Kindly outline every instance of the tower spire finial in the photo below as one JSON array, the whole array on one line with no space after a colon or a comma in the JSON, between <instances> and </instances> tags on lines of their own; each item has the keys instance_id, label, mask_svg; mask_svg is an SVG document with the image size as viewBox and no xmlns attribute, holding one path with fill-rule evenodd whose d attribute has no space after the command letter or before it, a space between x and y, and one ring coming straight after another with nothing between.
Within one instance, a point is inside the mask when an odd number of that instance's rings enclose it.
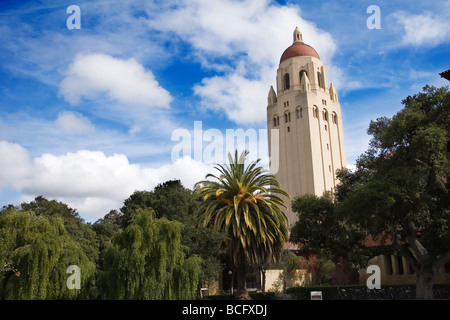
<instances>
[{"instance_id":1,"label":"tower spire finial","mask_svg":"<svg viewBox=\"0 0 450 320\"><path fill-rule=\"evenodd\" d=\"M302 34L299 29L300 28L296 27L293 34L293 43L303 43Z\"/></svg>"}]
</instances>

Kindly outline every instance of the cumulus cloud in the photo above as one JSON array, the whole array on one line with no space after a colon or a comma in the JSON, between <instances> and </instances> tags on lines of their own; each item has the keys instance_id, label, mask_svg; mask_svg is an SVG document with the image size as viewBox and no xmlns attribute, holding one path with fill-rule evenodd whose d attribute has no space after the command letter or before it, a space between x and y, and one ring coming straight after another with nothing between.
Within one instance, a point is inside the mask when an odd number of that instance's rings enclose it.
<instances>
[{"instance_id":1,"label":"cumulus cloud","mask_svg":"<svg viewBox=\"0 0 450 320\"><path fill-rule=\"evenodd\" d=\"M450 41L450 34L446 31L450 29L450 11L443 10L442 15L437 16L429 12L425 12L422 14L416 15L403 12L395 12L393 15L404 28L404 32L402 39L404 44L416 46L425 45L435 46Z\"/></svg>"},{"instance_id":2,"label":"cumulus cloud","mask_svg":"<svg viewBox=\"0 0 450 320\"><path fill-rule=\"evenodd\" d=\"M201 83L194 87L194 93L202 98L203 105L208 108L212 108L221 113L227 114L229 119L239 124L245 124L263 122L266 118L265 107L267 86L265 82L260 80L252 80L238 74L233 73L229 75L221 77L217 76L209 78L204 78Z\"/></svg>"},{"instance_id":3,"label":"cumulus cloud","mask_svg":"<svg viewBox=\"0 0 450 320\"><path fill-rule=\"evenodd\" d=\"M180 4L176 8L166 12L160 12L148 23L155 29L176 34L179 38L191 44L201 63L207 68L211 68L224 74L205 79L193 87L195 94L202 99L202 104L208 108L225 114L228 118L239 124L255 124L265 122L265 110L269 88L276 82L275 75L282 52L292 44L292 33L297 25L302 30L304 41L316 49L324 62L331 66L331 60L337 47L331 35L319 29L313 24L302 18L300 10L297 6L280 6L267 1L256 0L236 1L207 1L195 0ZM224 64L233 66L225 68Z\"/></svg>"},{"instance_id":4,"label":"cumulus cloud","mask_svg":"<svg viewBox=\"0 0 450 320\"><path fill-rule=\"evenodd\" d=\"M19 181L28 175L31 169L31 165L28 153L23 147L15 143L11 143L7 141L0 141L0 187L17 187Z\"/></svg>"},{"instance_id":5,"label":"cumulus cloud","mask_svg":"<svg viewBox=\"0 0 450 320\"><path fill-rule=\"evenodd\" d=\"M55 122L65 132L78 134L95 132L95 128L92 124L89 119L85 117L80 113L67 111L63 111L58 114L58 117Z\"/></svg>"},{"instance_id":6,"label":"cumulus cloud","mask_svg":"<svg viewBox=\"0 0 450 320\"><path fill-rule=\"evenodd\" d=\"M23 194L22 200L32 198L39 195L65 202L73 208L77 209L81 216L90 221L94 221L102 217L112 209L120 209L124 200L130 196L135 190L151 190L159 184L168 180L179 179L185 187L192 188L197 181L204 179L205 175L211 171L212 167L201 162L195 161L189 157L181 158L172 163L165 164L157 168L144 167L138 164L132 164L125 155L121 154L106 155L104 152L83 150L62 155L44 154L32 159L26 149L19 145L5 141L0 141L0 187L12 189Z\"/></svg>"},{"instance_id":7,"label":"cumulus cloud","mask_svg":"<svg viewBox=\"0 0 450 320\"><path fill-rule=\"evenodd\" d=\"M151 71L146 69L133 58L126 60L118 59L106 54L96 53L91 54L81 54L76 57L74 61L68 68L60 85L60 94L69 102L74 105L78 104L83 97L89 99L94 98L101 94L105 95L109 98L125 105L154 108L152 107L168 108L172 99L170 93L159 85Z\"/></svg>"}]
</instances>

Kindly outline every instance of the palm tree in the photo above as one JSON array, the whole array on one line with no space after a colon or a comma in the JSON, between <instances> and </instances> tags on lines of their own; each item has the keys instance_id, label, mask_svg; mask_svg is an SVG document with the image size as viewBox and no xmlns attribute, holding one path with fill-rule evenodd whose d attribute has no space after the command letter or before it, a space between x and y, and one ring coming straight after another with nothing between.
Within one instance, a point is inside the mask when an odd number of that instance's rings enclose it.
<instances>
[{"instance_id":1,"label":"palm tree","mask_svg":"<svg viewBox=\"0 0 450 320\"><path fill-rule=\"evenodd\" d=\"M281 189L279 183L274 176L265 172L262 167L257 167L260 159L252 162L246 167L244 163L249 151L243 151L239 157L236 150L234 158L228 153L229 165L218 165L214 167L220 172L219 176L211 174L206 175L205 180L199 182L195 185L196 195L203 200L198 211L198 224L204 227L209 226L220 232L227 234L226 243L231 262L236 267L237 275L237 299L248 299L246 284L246 268L248 264L259 266L269 262L276 262L282 249L288 238L288 219L281 207L287 208L283 200L278 195L289 197L288 193Z\"/></svg>"}]
</instances>

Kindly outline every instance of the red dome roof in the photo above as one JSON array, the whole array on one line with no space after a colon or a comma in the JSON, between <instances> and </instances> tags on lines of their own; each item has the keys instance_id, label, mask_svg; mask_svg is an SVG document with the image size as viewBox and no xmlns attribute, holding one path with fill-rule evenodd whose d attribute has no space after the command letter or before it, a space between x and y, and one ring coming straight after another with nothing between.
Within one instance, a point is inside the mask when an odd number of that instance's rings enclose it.
<instances>
[{"instance_id":1,"label":"red dome roof","mask_svg":"<svg viewBox=\"0 0 450 320\"><path fill-rule=\"evenodd\" d=\"M280 63L287 59L297 56L310 56L315 57L320 60L319 56L315 50L315 49L308 45L302 42L294 42L291 46L286 49L283 53L280 60Z\"/></svg>"}]
</instances>

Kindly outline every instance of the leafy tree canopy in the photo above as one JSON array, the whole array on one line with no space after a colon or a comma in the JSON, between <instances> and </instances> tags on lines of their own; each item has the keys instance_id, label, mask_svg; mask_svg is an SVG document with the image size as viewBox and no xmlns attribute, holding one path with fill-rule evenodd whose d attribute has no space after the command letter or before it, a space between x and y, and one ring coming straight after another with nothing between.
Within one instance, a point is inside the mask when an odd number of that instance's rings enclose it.
<instances>
[{"instance_id":1,"label":"leafy tree canopy","mask_svg":"<svg viewBox=\"0 0 450 320\"><path fill-rule=\"evenodd\" d=\"M129 225L115 234L112 240L112 244L106 248L104 256L104 270L100 277L100 287L106 298L111 299L193 299L195 296L201 270L201 258L195 255L186 258L181 245L181 233L182 223L175 221L170 221L165 218L157 219L153 210L147 209L138 209L133 215Z\"/></svg>"},{"instance_id":2,"label":"leafy tree canopy","mask_svg":"<svg viewBox=\"0 0 450 320\"><path fill-rule=\"evenodd\" d=\"M388 253L396 252L406 258L417 275L417 298L427 299L432 297L432 282L439 268L450 261L450 94L447 87L439 88L425 86L422 92L408 97L402 101L404 108L391 118L383 117L371 122L367 131L372 137L369 148L356 162L356 168L354 172L344 169L338 171L337 175L341 183L337 186L335 212L329 220L331 228L341 228L341 233L330 232L329 238L323 232L318 235L324 237L324 243L329 245L331 235L340 235L340 242L349 245L350 250L369 248L368 241L372 241L370 248L376 247ZM306 203L303 207L294 209L302 215L312 207ZM317 244L321 240L311 235L307 242ZM316 212L316 220L323 220L323 209ZM311 212L310 218L315 215Z\"/></svg>"},{"instance_id":3,"label":"leafy tree canopy","mask_svg":"<svg viewBox=\"0 0 450 320\"><path fill-rule=\"evenodd\" d=\"M0 262L2 266L8 266L7 270L0 270L0 299L64 299L75 298L80 295L86 297L89 290L88 286L95 273L95 265L86 255L83 249L70 235L66 230L62 218L58 216L37 215L31 211L27 211L11 209L0 214L0 232L2 243L0 247ZM70 265L76 265L80 268L81 290L67 288L67 279L69 275L66 271Z\"/></svg>"},{"instance_id":4,"label":"leafy tree canopy","mask_svg":"<svg viewBox=\"0 0 450 320\"><path fill-rule=\"evenodd\" d=\"M196 209L202 202L195 195L194 191L184 187L180 180L170 180L159 184L151 191L135 191L129 198L124 201L124 206L120 209L123 214L121 218L121 224L122 228L127 226L138 209L150 209L154 211L156 218L164 218L182 223L181 236L181 240L185 253L189 255L197 255L201 257L203 265L200 282L216 280L222 269L222 262L224 249L221 245L225 234L210 229L200 228L195 224L194 214Z\"/></svg>"},{"instance_id":5,"label":"leafy tree canopy","mask_svg":"<svg viewBox=\"0 0 450 320\"><path fill-rule=\"evenodd\" d=\"M196 184L197 195L202 201L198 209L198 226L209 227L227 235L225 241L228 251L228 255L233 265L237 270L237 280L238 284L237 295L239 299L247 299L248 295L246 287L246 265L250 264L259 267L268 262L277 260L288 237L288 220L281 207L287 207L279 195L289 196L285 191L281 189L279 183L274 176L265 172L258 164L259 160L246 164L247 150L238 155L237 149L233 157L229 153L229 164L216 166L219 175L207 174L206 180L200 181Z\"/></svg>"}]
</instances>

